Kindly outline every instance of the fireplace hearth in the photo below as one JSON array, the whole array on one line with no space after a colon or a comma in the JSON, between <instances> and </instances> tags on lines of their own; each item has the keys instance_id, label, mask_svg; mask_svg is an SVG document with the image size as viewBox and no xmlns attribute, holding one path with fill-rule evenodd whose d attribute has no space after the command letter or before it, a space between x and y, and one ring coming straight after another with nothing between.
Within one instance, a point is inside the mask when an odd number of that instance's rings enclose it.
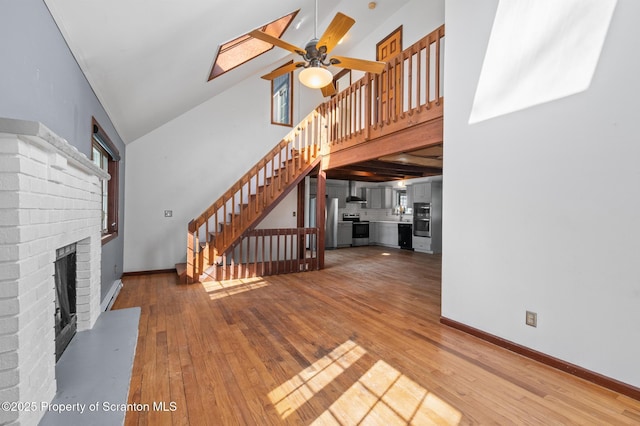
<instances>
[{"instance_id":1,"label":"fireplace hearth","mask_svg":"<svg viewBox=\"0 0 640 426\"><path fill-rule=\"evenodd\" d=\"M0 228L0 367L0 395L3 402L51 401L56 394L56 363L60 355L75 333L92 329L100 314L101 276L101 183L110 176L75 148L40 123L0 118ZM38 424L44 412L40 410L0 411L0 424Z\"/></svg>"}]
</instances>

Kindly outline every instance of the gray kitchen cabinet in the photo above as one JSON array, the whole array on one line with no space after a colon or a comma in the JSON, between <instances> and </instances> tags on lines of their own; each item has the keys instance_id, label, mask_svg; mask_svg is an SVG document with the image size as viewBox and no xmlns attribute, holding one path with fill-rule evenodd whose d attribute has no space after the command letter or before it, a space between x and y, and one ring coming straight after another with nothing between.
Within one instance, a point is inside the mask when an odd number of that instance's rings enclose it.
<instances>
[{"instance_id":1,"label":"gray kitchen cabinet","mask_svg":"<svg viewBox=\"0 0 640 426\"><path fill-rule=\"evenodd\" d=\"M382 194L382 208L391 208L395 206L395 203L393 195L393 191L391 187L384 187L381 192Z\"/></svg>"},{"instance_id":2,"label":"gray kitchen cabinet","mask_svg":"<svg viewBox=\"0 0 640 426\"><path fill-rule=\"evenodd\" d=\"M338 247L349 247L352 243L352 222L338 222Z\"/></svg>"},{"instance_id":3,"label":"gray kitchen cabinet","mask_svg":"<svg viewBox=\"0 0 640 426\"><path fill-rule=\"evenodd\" d=\"M371 188L366 192L368 192L367 197L367 208L376 209L382 208L382 196L381 192L379 188Z\"/></svg>"},{"instance_id":4,"label":"gray kitchen cabinet","mask_svg":"<svg viewBox=\"0 0 640 426\"><path fill-rule=\"evenodd\" d=\"M370 243L371 245L375 245L379 244L378 231L378 222L370 222L369 227L369 233Z\"/></svg>"},{"instance_id":5,"label":"gray kitchen cabinet","mask_svg":"<svg viewBox=\"0 0 640 426\"><path fill-rule=\"evenodd\" d=\"M431 202L431 183L426 182L424 183L417 183L412 185L413 191L413 203L427 203Z\"/></svg>"},{"instance_id":6,"label":"gray kitchen cabinet","mask_svg":"<svg viewBox=\"0 0 640 426\"><path fill-rule=\"evenodd\" d=\"M371 188L367 190L367 202L366 207L371 209L392 208L393 206L393 195L391 187L384 187L382 188Z\"/></svg>"},{"instance_id":7,"label":"gray kitchen cabinet","mask_svg":"<svg viewBox=\"0 0 640 426\"><path fill-rule=\"evenodd\" d=\"M377 222L378 229L377 236L378 244L380 245L397 248L398 247L398 224L394 222Z\"/></svg>"},{"instance_id":8,"label":"gray kitchen cabinet","mask_svg":"<svg viewBox=\"0 0 640 426\"><path fill-rule=\"evenodd\" d=\"M408 186L406 187L407 201L407 208L413 208L414 199L414 195L413 186Z\"/></svg>"},{"instance_id":9,"label":"gray kitchen cabinet","mask_svg":"<svg viewBox=\"0 0 640 426\"><path fill-rule=\"evenodd\" d=\"M330 185L326 184L326 192L327 198L338 198L338 208L346 208L346 199L348 195L348 186L344 185L336 185L332 184Z\"/></svg>"},{"instance_id":10,"label":"gray kitchen cabinet","mask_svg":"<svg viewBox=\"0 0 640 426\"><path fill-rule=\"evenodd\" d=\"M415 236L414 234L412 244L413 242L413 247L414 251L416 251L426 253L432 253L431 244L431 238L427 237Z\"/></svg>"}]
</instances>

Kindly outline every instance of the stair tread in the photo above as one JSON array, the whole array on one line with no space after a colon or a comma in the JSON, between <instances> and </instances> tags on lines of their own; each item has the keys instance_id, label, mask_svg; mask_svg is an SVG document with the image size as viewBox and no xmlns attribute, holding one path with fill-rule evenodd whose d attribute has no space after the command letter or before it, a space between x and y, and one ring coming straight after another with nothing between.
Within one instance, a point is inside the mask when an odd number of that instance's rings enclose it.
<instances>
[{"instance_id":1,"label":"stair tread","mask_svg":"<svg viewBox=\"0 0 640 426\"><path fill-rule=\"evenodd\" d=\"M185 263L178 263L175 266L178 277L186 274L187 264Z\"/></svg>"}]
</instances>

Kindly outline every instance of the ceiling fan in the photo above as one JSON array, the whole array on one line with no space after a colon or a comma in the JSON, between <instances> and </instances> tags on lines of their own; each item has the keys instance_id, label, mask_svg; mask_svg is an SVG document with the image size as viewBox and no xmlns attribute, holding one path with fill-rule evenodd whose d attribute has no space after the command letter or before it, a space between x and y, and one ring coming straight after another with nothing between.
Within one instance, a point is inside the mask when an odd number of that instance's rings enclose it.
<instances>
[{"instance_id":1,"label":"ceiling fan","mask_svg":"<svg viewBox=\"0 0 640 426\"><path fill-rule=\"evenodd\" d=\"M337 93L333 83L333 74L326 68L331 65L378 74L384 70L385 62L371 61L346 57L334 56L328 59L328 55L354 24L354 19L339 12L335 16L321 37L317 39L317 0L316 1L314 38L309 41L303 49L259 30L252 31L248 35L300 55L304 61L284 65L269 73L262 76L263 79L272 80L279 76L300 68L304 68L299 75L300 82L310 88L321 88L324 97Z\"/></svg>"}]
</instances>

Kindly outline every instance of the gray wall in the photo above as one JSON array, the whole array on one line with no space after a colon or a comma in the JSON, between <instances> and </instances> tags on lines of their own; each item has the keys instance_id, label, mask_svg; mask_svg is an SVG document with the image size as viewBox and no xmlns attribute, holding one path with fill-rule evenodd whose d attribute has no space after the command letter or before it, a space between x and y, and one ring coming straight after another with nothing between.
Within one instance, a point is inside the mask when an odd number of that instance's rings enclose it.
<instances>
[{"instance_id":1,"label":"gray wall","mask_svg":"<svg viewBox=\"0 0 640 426\"><path fill-rule=\"evenodd\" d=\"M119 236L102 247L102 299L114 281L121 277L123 261L125 146L106 113L76 62L43 0L31 0L9 1L0 1L0 116L41 122L89 157L91 153L91 116L95 117L119 150L122 158L120 166L120 211Z\"/></svg>"}]
</instances>

